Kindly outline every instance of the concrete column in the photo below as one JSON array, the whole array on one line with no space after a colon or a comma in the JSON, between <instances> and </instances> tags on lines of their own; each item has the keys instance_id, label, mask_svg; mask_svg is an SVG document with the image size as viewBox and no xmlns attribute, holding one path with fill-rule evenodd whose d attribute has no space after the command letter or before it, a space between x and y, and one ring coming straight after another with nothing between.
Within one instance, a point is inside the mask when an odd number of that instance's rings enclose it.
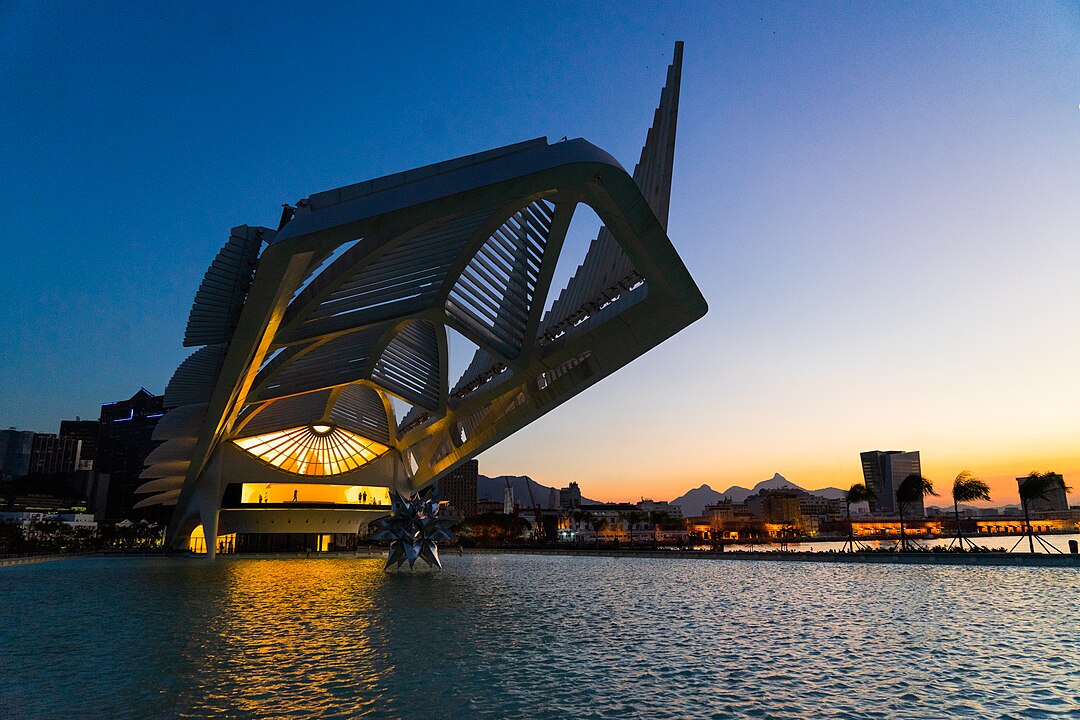
<instances>
[{"instance_id":1,"label":"concrete column","mask_svg":"<svg viewBox=\"0 0 1080 720\"><path fill-rule=\"evenodd\" d=\"M199 499L199 512L200 518L204 532L204 540L206 547L206 555L208 560L213 560L216 556L217 537L218 525L218 515L219 511L216 503L205 501L201 496Z\"/></svg>"},{"instance_id":2,"label":"concrete column","mask_svg":"<svg viewBox=\"0 0 1080 720\"><path fill-rule=\"evenodd\" d=\"M218 537L218 521L222 494L221 469L220 457L215 456L212 460L200 478L195 490L195 497L200 519L204 532L207 560L214 560L216 556Z\"/></svg>"}]
</instances>

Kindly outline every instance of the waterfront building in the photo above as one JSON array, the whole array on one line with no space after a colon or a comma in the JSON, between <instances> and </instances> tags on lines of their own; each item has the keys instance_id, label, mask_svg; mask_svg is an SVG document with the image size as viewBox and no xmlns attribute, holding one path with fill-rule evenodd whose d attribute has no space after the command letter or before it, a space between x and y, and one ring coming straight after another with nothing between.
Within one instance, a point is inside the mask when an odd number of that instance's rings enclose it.
<instances>
[{"instance_id":1,"label":"waterfront building","mask_svg":"<svg viewBox=\"0 0 1080 720\"><path fill-rule=\"evenodd\" d=\"M1031 528L1033 532L1041 534L1058 533L1080 533L1080 510L1070 510L1061 511L1042 511L1031 515ZM998 518L978 518L968 521L962 521L962 529L969 534L990 535L1018 535L1027 532L1025 521L1022 517L1009 518L1002 517Z\"/></svg>"},{"instance_id":2,"label":"waterfront building","mask_svg":"<svg viewBox=\"0 0 1080 720\"><path fill-rule=\"evenodd\" d=\"M680 42L633 176L602 150L580 138L551 143L541 138L311 195L284 210L277 228L242 225L234 228L196 293L183 344L199 348L181 364L167 386L163 405L169 410L153 436L161 443L147 458L136 507L174 506L166 543L179 549L200 532L211 555L221 536L279 534L303 527L310 534L353 533L387 511L380 501L392 488L409 494L424 488L704 316L708 307L667 236L682 57ZM570 222L580 204L595 210L604 224L564 289L550 287ZM476 348L461 378L448 378L448 329Z\"/></svg>"},{"instance_id":3,"label":"waterfront building","mask_svg":"<svg viewBox=\"0 0 1080 720\"><path fill-rule=\"evenodd\" d=\"M478 512L477 488L478 484L478 461L474 459L461 465L437 480L437 487L441 500L446 502L449 510L448 517L455 518L462 518L475 516Z\"/></svg>"},{"instance_id":4,"label":"waterfront building","mask_svg":"<svg viewBox=\"0 0 1080 720\"><path fill-rule=\"evenodd\" d=\"M895 492L901 482L910 474L921 474L921 464L919 451L900 451L896 450L884 451L875 450L861 453L860 457L864 476L864 485L874 493L870 503L871 513L895 514L897 510ZM905 511L912 516L923 516L925 512L921 499Z\"/></svg>"},{"instance_id":5,"label":"waterfront building","mask_svg":"<svg viewBox=\"0 0 1080 720\"><path fill-rule=\"evenodd\" d=\"M898 517L880 516L867 516L853 519L851 529L854 536L864 538L873 538L898 539L900 535L900 522ZM905 517L904 524L906 534L912 537L941 537L944 532L943 520L930 518L913 518Z\"/></svg>"},{"instance_id":6,"label":"waterfront building","mask_svg":"<svg viewBox=\"0 0 1080 720\"><path fill-rule=\"evenodd\" d=\"M1052 488L1042 497L1028 500L1028 508L1030 512L1051 511L1067 511L1069 508L1065 482L1061 474L1053 473ZM1016 479L1018 484L1018 489L1029 479L1025 476Z\"/></svg>"},{"instance_id":7,"label":"waterfront building","mask_svg":"<svg viewBox=\"0 0 1080 720\"><path fill-rule=\"evenodd\" d=\"M693 516L684 518L685 532L685 539L700 542L712 542L723 541L732 542L790 536L791 524L767 523L761 519L744 513L735 515L729 521L722 514L709 516Z\"/></svg>"},{"instance_id":8,"label":"waterfront building","mask_svg":"<svg viewBox=\"0 0 1080 720\"><path fill-rule=\"evenodd\" d=\"M826 498L809 492L799 492L800 513L805 518L814 518L820 523L829 522L846 518L846 501L842 498Z\"/></svg>"},{"instance_id":9,"label":"waterfront building","mask_svg":"<svg viewBox=\"0 0 1080 720\"><path fill-rule=\"evenodd\" d=\"M584 506L571 513L564 513L560 520L560 529L566 532L561 535L562 539L583 541L587 542L598 540L627 542L631 540L631 532L634 542L653 539L653 527L647 515L640 510L637 505L629 503L604 503ZM640 516L636 522L630 522L630 518Z\"/></svg>"},{"instance_id":10,"label":"waterfront building","mask_svg":"<svg viewBox=\"0 0 1080 720\"><path fill-rule=\"evenodd\" d=\"M758 498L753 504L741 503L734 503L726 496L718 502L705 506L703 515L699 517L685 518L687 531L692 535L709 540L738 538L740 531L746 536L748 529L762 529L762 506L764 495L750 496ZM758 515L754 514L754 506L759 510ZM707 526L707 531L702 531L701 526Z\"/></svg>"}]
</instances>

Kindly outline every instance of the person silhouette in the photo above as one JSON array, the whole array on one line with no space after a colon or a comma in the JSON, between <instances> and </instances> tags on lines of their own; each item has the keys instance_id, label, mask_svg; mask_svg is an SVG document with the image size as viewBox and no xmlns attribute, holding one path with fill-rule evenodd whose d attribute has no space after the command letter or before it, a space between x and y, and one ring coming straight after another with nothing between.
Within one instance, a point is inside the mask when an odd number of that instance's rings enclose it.
<instances>
[{"instance_id":1,"label":"person silhouette","mask_svg":"<svg viewBox=\"0 0 1080 720\"><path fill-rule=\"evenodd\" d=\"M297 500L298 490L294 489L293 496L293 502L297 502Z\"/></svg>"}]
</instances>

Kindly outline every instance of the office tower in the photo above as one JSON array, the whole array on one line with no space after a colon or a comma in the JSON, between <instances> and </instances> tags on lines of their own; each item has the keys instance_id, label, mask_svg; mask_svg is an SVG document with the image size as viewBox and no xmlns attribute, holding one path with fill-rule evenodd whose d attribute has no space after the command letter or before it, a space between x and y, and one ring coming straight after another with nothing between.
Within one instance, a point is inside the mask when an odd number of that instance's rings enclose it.
<instances>
[{"instance_id":1,"label":"office tower","mask_svg":"<svg viewBox=\"0 0 1080 720\"><path fill-rule=\"evenodd\" d=\"M35 433L31 431L21 431L13 429L0 431L0 482L9 482L25 475L29 472L33 441Z\"/></svg>"},{"instance_id":2,"label":"office tower","mask_svg":"<svg viewBox=\"0 0 1080 720\"><path fill-rule=\"evenodd\" d=\"M865 485L873 494L870 504L871 512L894 514L898 512L895 493L899 485L909 474L921 474L920 451L881 451L877 450L860 453ZM926 513L921 500L905 510L907 514L922 516Z\"/></svg>"},{"instance_id":3,"label":"office tower","mask_svg":"<svg viewBox=\"0 0 1080 720\"><path fill-rule=\"evenodd\" d=\"M101 425L95 470L109 474L107 518L125 518L130 516L135 500L135 489L145 481L140 480L146 458L156 444L152 439L154 430L163 415L163 396L156 396L145 389L141 389L129 399L102 405L99 421ZM172 508L166 508L165 516Z\"/></svg>"},{"instance_id":4,"label":"office tower","mask_svg":"<svg viewBox=\"0 0 1080 720\"><path fill-rule=\"evenodd\" d=\"M59 435L61 437L68 437L78 439L82 442L78 469L89 470L94 468L101 431L101 423L97 420L84 420L77 418L73 420L67 420L61 421Z\"/></svg>"},{"instance_id":5,"label":"office tower","mask_svg":"<svg viewBox=\"0 0 1080 720\"><path fill-rule=\"evenodd\" d=\"M70 474L79 469L82 445L82 440L70 437L63 437L52 434L39 434L34 434L31 453L29 474L38 475L47 475Z\"/></svg>"},{"instance_id":6,"label":"office tower","mask_svg":"<svg viewBox=\"0 0 1080 720\"><path fill-rule=\"evenodd\" d=\"M437 481L437 487L441 500L446 501L451 510L450 517L464 518L477 515L478 460L473 459L458 467Z\"/></svg>"}]
</instances>

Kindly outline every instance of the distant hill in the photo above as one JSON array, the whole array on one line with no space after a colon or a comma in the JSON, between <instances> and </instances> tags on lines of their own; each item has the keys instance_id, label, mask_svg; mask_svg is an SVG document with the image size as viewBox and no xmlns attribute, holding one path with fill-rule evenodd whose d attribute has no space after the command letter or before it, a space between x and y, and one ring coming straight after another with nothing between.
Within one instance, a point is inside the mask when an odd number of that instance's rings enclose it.
<instances>
[{"instance_id":1,"label":"distant hill","mask_svg":"<svg viewBox=\"0 0 1080 720\"><path fill-rule=\"evenodd\" d=\"M773 477L758 483L751 489L736 485L723 492L716 491L706 484L694 489L671 501L672 504L681 506L684 516L696 516L702 514L706 505L714 504L726 497L734 503L744 503L749 496L756 494L761 490L791 489L800 490L829 499L844 498L846 491L831 487L818 490L807 490L789 481L777 472Z\"/></svg>"},{"instance_id":2,"label":"distant hill","mask_svg":"<svg viewBox=\"0 0 1080 720\"><path fill-rule=\"evenodd\" d=\"M538 483L527 476L507 476L489 477L479 474L477 489L478 499L502 501L504 496L504 491L508 480L512 489L514 497L516 503L523 507L531 507L529 491L531 487L532 499L544 509L558 508L558 489ZM599 502L583 497L582 504L599 504Z\"/></svg>"},{"instance_id":3,"label":"distant hill","mask_svg":"<svg viewBox=\"0 0 1080 720\"><path fill-rule=\"evenodd\" d=\"M671 502L671 504L680 506L684 516L697 516L702 514L705 506L719 502L725 495L713 489L706 483L699 487L691 490Z\"/></svg>"}]
</instances>

